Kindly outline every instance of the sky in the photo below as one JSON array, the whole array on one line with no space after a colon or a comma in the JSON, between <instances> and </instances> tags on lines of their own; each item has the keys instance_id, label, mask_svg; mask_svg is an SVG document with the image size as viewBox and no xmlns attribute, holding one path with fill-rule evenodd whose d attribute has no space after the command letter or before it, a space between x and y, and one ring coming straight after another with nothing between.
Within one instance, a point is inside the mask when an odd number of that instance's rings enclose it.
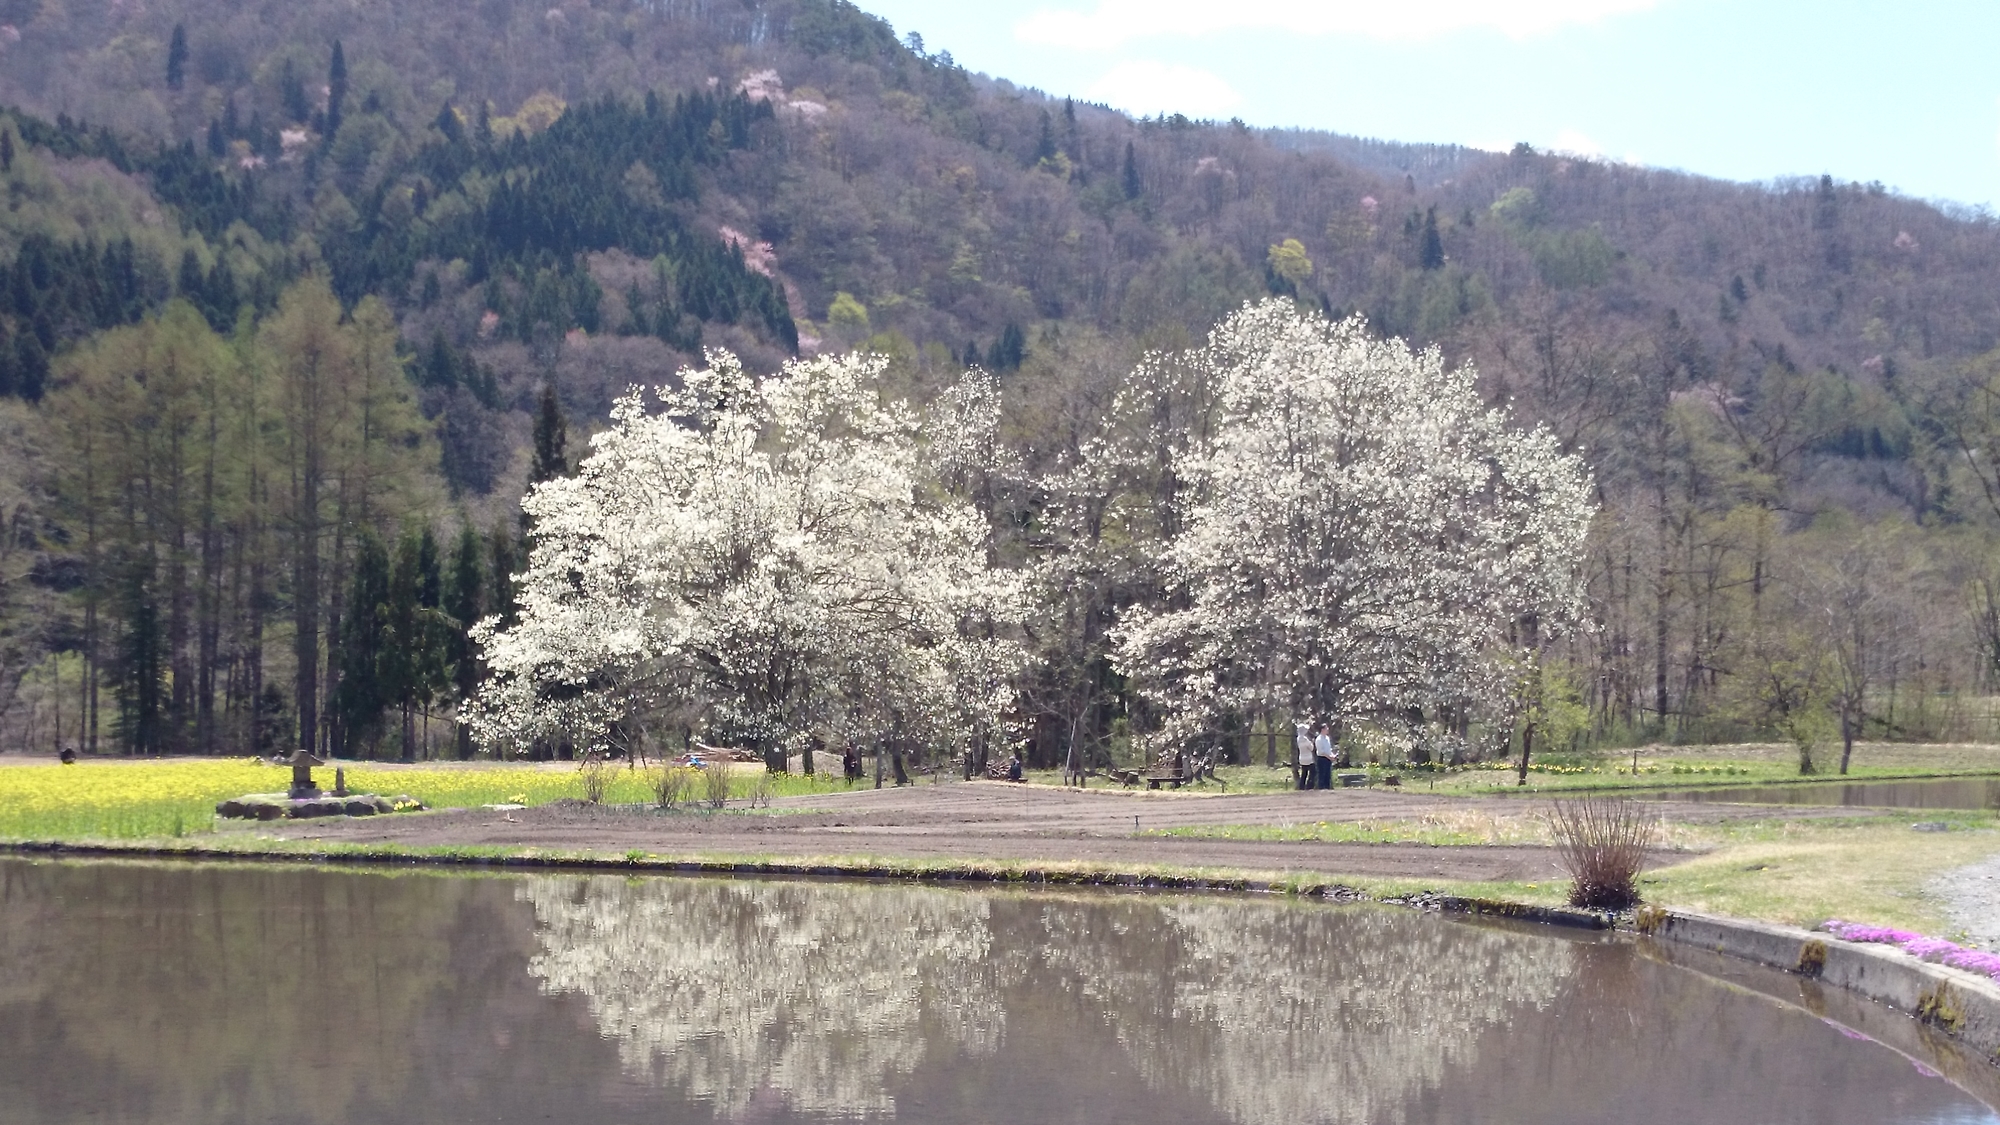
<instances>
[{"instance_id":1,"label":"sky","mask_svg":"<svg viewBox=\"0 0 2000 1125\"><path fill-rule=\"evenodd\" d=\"M1745 182L1828 173L1840 181L1881 182L1901 194L2000 211L2000 0L1216 0L859 0L860 6L973 71L1142 115L1175 112L1260 126L1312 128L1381 139L1505 149L1516 143Z\"/></svg>"}]
</instances>

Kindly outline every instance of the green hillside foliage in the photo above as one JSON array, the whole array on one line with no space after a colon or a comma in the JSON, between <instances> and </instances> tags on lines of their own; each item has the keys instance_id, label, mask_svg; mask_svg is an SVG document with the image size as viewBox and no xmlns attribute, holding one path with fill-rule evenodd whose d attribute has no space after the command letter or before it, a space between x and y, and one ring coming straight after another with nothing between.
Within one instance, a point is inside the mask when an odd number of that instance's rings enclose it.
<instances>
[{"instance_id":1,"label":"green hillside foliage","mask_svg":"<svg viewBox=\"0 0 2000 1125\"><path fill-rule=\"evenodd\" d=\"M1196 393L1144 420L1114 414L1124 380L1142 351L1188 346L1243 301L1275 294L1477 364L1489 396L1589 456L1605 504L1591 558L1592 630L1547 648L1590 709L1578 745L1639 737L1805 737L1812 708L1871 738L1983 735L2000 658L2000 477L2000 228L1988 217L1823 177L1749 186L1517 147L1505 154L1116 113L974 74L840 0L713 0L153 6L23 0L1 30L0 178L0 391L15 440L0 458L7 549L0 552L0 730L53 721L57 652L86 653L91 678L63 689L72 734L80 698L108 746L115 699L128 746L214 750L348 725L373 749L407 737L356 712L356 698L446 709L467 672L432 667L422 685L340 687L349 637L357 555L476 531L486 597L502 598L546 411L566 416L578 446L628 384L657 384L716 345L767 371L798 352L863 345L890 355L899 388L924 401L974 362L1000 375L1009 453L983 492L999 558L1022 562L1088 546L1103 564L1049 631L1026 709L1034 761L1054 761L1073 731L1101 754L1147 717L1134 711L1103 656L1120 608L1150 595L1125 564L1144 544L1075 541L1048 523L1043 475L1069 467L1107 430L1189 424ZM139 423L171 418L211 461L128 462ZM310 433L280 397L321 357L345 380ZM163 334L213 370L137 390ZM286 461L323 439L350 459L303 496ZM1126 481L1106 506L1168 503L1172 481ZM169 504L133 483L184 482Z\"/></svg>"}]
</instances>

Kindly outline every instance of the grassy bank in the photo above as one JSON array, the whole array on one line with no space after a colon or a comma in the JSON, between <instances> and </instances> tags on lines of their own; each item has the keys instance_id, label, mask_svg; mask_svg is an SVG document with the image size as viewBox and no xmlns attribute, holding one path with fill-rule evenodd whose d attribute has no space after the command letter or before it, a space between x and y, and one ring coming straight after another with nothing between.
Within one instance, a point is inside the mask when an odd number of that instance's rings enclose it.
<instances>
[{"instance_id":1,"label":"grassy bank","mask_svg":"<svg viewBox=\"0 0 2000 1125\"><path fill-rule=\"evenodd\" d=\"M1838 775L1838 746L1819 753L1817 774L1801 777L1796 751L1787 744L1743 744L1708 746L1653 745L1632 750L1539 755L1531 759L1526 786L1518 785L1516 763L1496 761L1449 769L1395 768L1365 764L1341 772L1365 772L1376 785L1393 775L1409 792L1500 795L1558 792L1581 789L1656 789L1829 781L1856 781L2000 774L2000 744L1858 743L1847 776ZM1284 766L1221 766L1216 773L1227 792L1270 792L1292 788L1291 770ZM1025 776L1031 784L1061 785L1059 770L1035 770ZM1213 791L1218 787L1205 781L1194 787L1199 791ZM1116 784L1092 778L1091 787Z\"/></svg>"},{"instance_id":2,"label":"grassy bank","mask_svg":"<svg viewBox=\"0 0 2000 1125\"><path fill-rule=\"evenodd\" d=\"M290 771L251 759L184 759L168 760L85 762L70 767L52 763L18 764L0 768L0 838L53 840L175 838L210 831L217 802L249 793L281 792L289 785ZM434 763L407 766L383 763L341 763L350 791L412 796L432 808L459 808L495 804L535 805L584 795L582 779L576 764ZM655 799L646 769L614 768L604 799L616 803L645 803ZM773 777L775 796L832 791L844 785L827 777ZM749 766L732 779L739 796L747 793L760 767ZM320 784L331 788L334 770L321 767L315 775Z\"/></svg>"},{"instance_id":3,"label":"grassy bank","mask_svg":"<svg viewBox=\"0 0 2000 1125\"><path fill-rule=\"evenodd\" d=\"M1676 822L1663 827L1661 861L1639 878L1644 900L1658 905L1805 926L1837 916L1949 937L1955 927L1928 888L1948 872L2000 852L2000 820L1987 813L1930 810L1868 812L1849 817L1794 819L1775 809L1770 817L1713 824ZM1306 822L1289 825L1208 825L1162 830L1153 834L1178 837L1342 843L1414 843L1441 846L1551 844L1547 821L1530 814L1507 816L1476 808L1408 818L1353 822ZM1492 897L1512 895L1531 902L1557 902L1567 888L1562 884L1513 884L1480 892Z\"/></svg>"},{"instance_id":4,"label":"grassy bank","mask_svg":"<svg viewBox=\"0 0 2000 1125\"><path fill-rule=\"evenodd\" d=\"M1834 916L1950 936L1953 926L1927 888L1946 872L2000 852L2000 821L1987 813L1921 811L1807 817L1774 806L1768 816L1717 823L1677 821L1666 827L1664 862L1642 876L1641 890L1652 903L1806 926ZM124 842L135 848L191 849L215 855L335 855L396 861L588 860L670 868L680 862L727 864L769 862L764 856L562 852L536 848L384 845L349 846L275 840L238 821L218 832L212 806L226 797L283 789L289 772L242 759L0 766L0 841ZM864 856L791 857L784 862L930 878L973 871L1021 874L1031 869L1145 876L1253 880L1288 887L1335 882L1380 899L1431 892L1554 905L1566 896L1564 883L1467 883L1436 879L1358 879L1337 871L1273 873L1118 864L928 860ZM1210 824L1171 828L1147 835L1245 840L1426 844L1440 847L1548 844L1548 827L1531 807L1481 802L1403 818L1262 825ZM360 763L348 770L349 787L391 795L408 793L435 808L541 803L582 796L582 780L574 764L452 764L405 766ZM1990 754L1931 749L1928 762L1915 752L1875 768L1947 776L1987 766ZM647 803L653 799L644 772L619 769L610 782L608 803ZM794 776L776 779L778 795L839 791L841 782ZM736 781L747 792L757 770L747 766Z\"/></svg>"}]
</instances>

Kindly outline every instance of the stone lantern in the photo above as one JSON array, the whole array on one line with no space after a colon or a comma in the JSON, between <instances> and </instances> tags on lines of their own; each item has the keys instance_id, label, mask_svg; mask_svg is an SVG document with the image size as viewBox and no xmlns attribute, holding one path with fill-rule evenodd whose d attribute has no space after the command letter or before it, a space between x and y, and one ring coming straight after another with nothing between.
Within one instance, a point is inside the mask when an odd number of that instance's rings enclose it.
<instances>
[{"instance_id":1,"label":"stone lantern","mask_svg":"<svg viewBox=\"0 0 2000 1125\"><path fill-rule=\"evenodd\" d=\"M322 791L315 785L311 772L313 766L324 765L324 761L301 749L294 752L287 761L293 771L292 781L288 797L293 800L307 800L322 797Z\"/></svg>"}]
</instances>

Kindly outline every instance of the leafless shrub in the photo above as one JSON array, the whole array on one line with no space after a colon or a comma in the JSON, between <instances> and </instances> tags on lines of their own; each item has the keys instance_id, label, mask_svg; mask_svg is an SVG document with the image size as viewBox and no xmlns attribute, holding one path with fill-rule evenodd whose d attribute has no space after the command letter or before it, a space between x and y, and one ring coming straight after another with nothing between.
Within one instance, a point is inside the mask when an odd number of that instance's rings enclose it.
<instances>
[{"instance_id":1,"label":"leafless shrub","mask_svg":"<svg viewBox=\"0 0 2000 1125\"><path fill-rule=\"evenodd\" d=\"M1570 904L1591 909L1624 910L1640 901L1634 882L1644 863L1647 850L1658 842L1659 823L1638 804L1623 798L1586 798L1556 802L1549 823L1564 865L1572 877Z\"/></svg>"},{"instance_id":2,"label":"leafless shrub","mask_svg":"<svg viewBox=\"0 0 2000 1125\"><path fill-rule=\"evenodd\" d=\"M722 809L730 795L731 771L729 763L724 761L717 761L706 764L700 768L703 795L710 809Z\"/></svg>"},{"instance_id":3,"label":"leafless shrub","mask_svg":"<svg viewBox=\"0 0 2000 1125\"><path fill-rule=\"evenodd\" d=\"M611 780L612 768L605 760L593 756L588 758L582 763L580 770L584 799L588 802L594 804L602 803Z\"/></svg>"},{"instance_id":4,"label":"leafless shrub","mask_svg":"<svg viewBox=\"0 0 2000 1125\"><path fill-rule=\"evenodd\" d=\"M752 782L749 796L752 807L768 807L775 792L777 775L768 770L757 772Z\"/></svg>"},{"instance_id":5,"label":"leafless shrub","mask_svg":"<svg viewBox=\"0 0 2000 1125\"><path fill-rule=\"evenodd\" d=\"M697 771L689 767L664 765L653 771L650 779L659 809L669 809L687 801L695 790L698 778Z\"/></svg>"}]
</instances>

